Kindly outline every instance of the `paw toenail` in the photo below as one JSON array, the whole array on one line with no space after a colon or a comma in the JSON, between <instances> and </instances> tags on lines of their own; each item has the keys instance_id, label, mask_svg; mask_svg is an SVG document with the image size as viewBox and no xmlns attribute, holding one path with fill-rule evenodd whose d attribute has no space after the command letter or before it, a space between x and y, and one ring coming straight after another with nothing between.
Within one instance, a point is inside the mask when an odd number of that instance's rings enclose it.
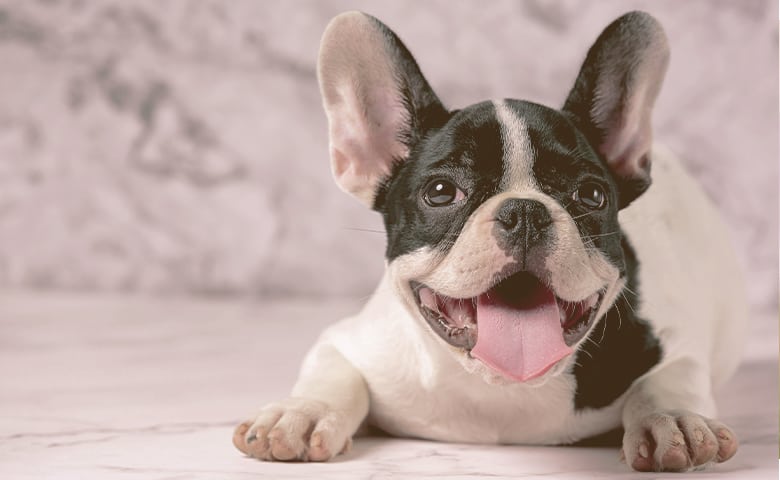
<instances>
[{"instance_id":1,"label":"paw toenail","mask_svg":"<svg viewBox=\"0 0 780 480\"><path fill-rule=\"evenodd\" d=\"M700 430L696 430L695 433L695 438L698 443L702 443L704 440L704 435L702 431Z\"/></svg>"},{"instance_id":2,"label":"paw toenail","mask_svg":"<svg viewBox=\"0 0 780 480\"><path fill-rule=\"evenodd\" d=\"M649 454L648 450L648 446L645 444L640 444L639 449L639 456L645 458L647 458Z\"/></svg>"},{"instance_id":3,"label":"paw toenail","mask_svg":"<svg viewBox=\"0 0 780 480\"><path fill-rule=\"evenodd\" d=\"M718 433L718 437L723 440L730 440L730 436L728 432L725 430L720 430Z\"/></svg>"},{"instance_id":4,"label":"paw toenail","mask_svg":"<svg viewBox=\"0 0 780 480\"><path fill-rule=\"evenodd\" d=\"M257 436L256 433L254 433L252 434L246 438L246 443L249 444L257 440Z\"/></svg>"},{"instance_id":5,"label":"paw toenail","mask_svg":"<svg viewBox=\"0 0 780 480\"><path fill-rule=\"evenodd\" d=\"M684 443L684 439L682 435L680 434L675 434L673 437L673 445L681 445Z\"/></svg>"}]
</instances>

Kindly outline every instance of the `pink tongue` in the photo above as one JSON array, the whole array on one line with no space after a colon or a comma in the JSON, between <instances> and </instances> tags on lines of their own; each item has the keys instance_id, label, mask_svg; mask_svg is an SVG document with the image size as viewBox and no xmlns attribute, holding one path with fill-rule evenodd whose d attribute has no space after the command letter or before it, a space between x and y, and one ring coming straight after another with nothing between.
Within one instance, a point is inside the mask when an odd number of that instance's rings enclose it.
<instances>
[{"instance_id":1,"label":"pink tongue","mask_svg":"<svg viewBox=\"0 0 780 480\"><path fill-rule=\"evenodd\" d=\"M538 287L533 294L533 298L524 300L521 306L507 304L496 298L490 299L487 293L479 296L477 306L478 336L476 344L471 351L472 355L503 374L518 381L525 381L540 376L559 360L573 351L565 344L556 300L553 293L546 288Z\"/></svg>"}]
</instances>

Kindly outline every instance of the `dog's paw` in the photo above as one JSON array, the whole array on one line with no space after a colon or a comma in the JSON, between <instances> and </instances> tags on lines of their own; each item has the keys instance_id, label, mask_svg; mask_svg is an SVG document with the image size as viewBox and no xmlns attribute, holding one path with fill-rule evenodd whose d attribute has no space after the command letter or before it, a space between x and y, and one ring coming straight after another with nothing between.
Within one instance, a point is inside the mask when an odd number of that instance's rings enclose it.
<instances>
[{"instance_id":1,"label":"dog's paw","mask_svg":"<svg viewBox=\"0 0 780 480\"><path fill-rule=\"evenodd\" d=\"M342 415L318 401L300 398L290 398L281 402L271 404L263 408L254 420L249 420L238 425L234 431L233 443L240 451L252 457L263 460L298 461L326 461L338 454L346 452L351 445L350 433L344 429L345 420Z\"/></svg>"},{"instance_id":2,"label":"dog's paw","mask_svg":"<svg viewBox=\"0 0 780 480\"><path fill-rule=\"evenodd\" d=\"M680 472L703 468L708 464L715 462L722 462L732 457L736 452L738 445L736 437L730 429L721 423L687 411L675 411L648 415L632 426L627 426L623 441L623 454L626 461L633 469L640 471L671 471Z\"/></svg>"}]
</instances>

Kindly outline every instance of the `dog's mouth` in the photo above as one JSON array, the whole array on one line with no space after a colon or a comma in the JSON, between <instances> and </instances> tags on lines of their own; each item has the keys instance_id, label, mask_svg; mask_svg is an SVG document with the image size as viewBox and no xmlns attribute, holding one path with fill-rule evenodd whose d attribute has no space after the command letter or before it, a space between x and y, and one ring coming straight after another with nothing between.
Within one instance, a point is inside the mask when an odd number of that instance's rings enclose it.
<instances>
[{"instance_id":1,"label":"dog's mouth","mask_svg":"<svg viewBox=\"0 0 780 480\"><path fill-rule=\"evenodd\" d=\"M419 282L410 282L419 310L430 326L440 337L453 346L464 349L490 367L515 380L525 381L542 375L560 360L573 352L572 347L584 337L593 323L603 297L603 291L596 292L584 299L572 302L558 298L551 289L530 272L519 272L501 281L479 295L469 298L453 298L439 293Z\"/></svg>"}]
</instances>

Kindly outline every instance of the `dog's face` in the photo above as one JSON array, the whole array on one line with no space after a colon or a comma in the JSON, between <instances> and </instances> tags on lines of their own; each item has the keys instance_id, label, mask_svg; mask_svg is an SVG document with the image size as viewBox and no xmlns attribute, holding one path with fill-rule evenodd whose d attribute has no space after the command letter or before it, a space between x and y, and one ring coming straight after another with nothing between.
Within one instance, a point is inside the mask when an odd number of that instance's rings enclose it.
<instances>
[{"instance_id":1,"label":"dog's face","mask_svg":"<svg viewBox=\"0 0 780 480\"><path fill-rule=\"evenodd\" d=\"M446 111L426 82L410 54L393 33L374 18L353 12L337 18L326 31L320 56L319 73L330 130L332 164L338 184L383 214L388 238L387 265L397 294L411 314L443 342L469 371L481 373L488 381L525 380L560 373L621 291L625 269L618 212L649 186L650 110L661 82L667 59L665 37L652 18L642 13L627 14L608 27L592 48L562 112L522 100L487 101L456 111Z\"/></svg>"},{"instance_id":2,"label":"dog's face","mask_svg":"<svg viewBox=\"0 0 780 480\"><path fill-rule=\"evenodd\" d=\"M485 102L456 112L444 126L429 135L410 151L409 160L399 165L382 187L379 207L384 214L387 233L389 267L405 303L469 364L473 355L508 377L523 381L542 374L580 342L592 326L606 293L620 280L624 262L617 219L618 191L611 174L582 134L563 114L539 105L519 101Z\"/></svg>"}]
</instances>

